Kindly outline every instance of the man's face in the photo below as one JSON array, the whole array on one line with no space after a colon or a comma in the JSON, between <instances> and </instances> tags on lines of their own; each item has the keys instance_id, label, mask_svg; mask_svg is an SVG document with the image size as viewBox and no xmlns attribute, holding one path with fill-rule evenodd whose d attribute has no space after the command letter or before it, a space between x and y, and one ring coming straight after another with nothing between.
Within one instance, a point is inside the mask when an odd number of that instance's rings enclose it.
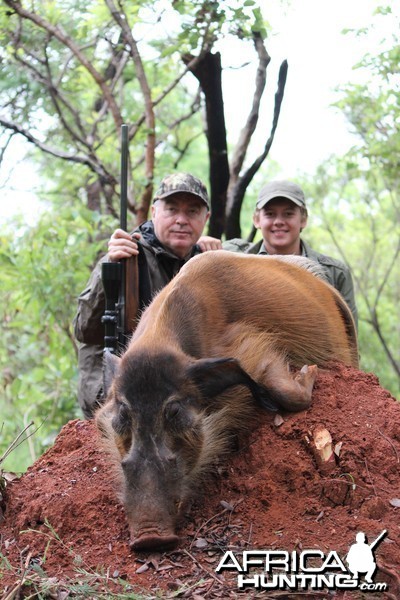
<instances>
[{"instance_id":1,"label":"man's face","mask_svg":"<svg viewBox=\"0 0 400 600\"><path fill-rule=\"evenodd\" d=\"M155 233L160 242L177 256L183 258L189 254L201 235L204 227L209 217L209 213L204 203L197 197L191 194L184 192L179 192L171 196L157 201L152 207L152 219L154 226Z\"/></svg>"},{"instance_id":2,"label":"man's face","mask_svg":"<svg viewBox=\"0 0 400 600\"><path fill-rule=\"evenodd\" d=\"M300 233L307 223L307 216L296 204L289 200L284 198L277 198L268 202L261 210L256 212L254 216L254 225L261 230L265 246L267 250L270 254L300 254Z\"/></svg>"}]
</instances>

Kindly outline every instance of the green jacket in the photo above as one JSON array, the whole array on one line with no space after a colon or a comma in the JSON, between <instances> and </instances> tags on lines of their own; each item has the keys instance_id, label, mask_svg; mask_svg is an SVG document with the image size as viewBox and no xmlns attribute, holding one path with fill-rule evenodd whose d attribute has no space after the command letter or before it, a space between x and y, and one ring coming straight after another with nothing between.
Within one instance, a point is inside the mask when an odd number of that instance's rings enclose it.
<instances>
[{"instance_id":1,"label":"green jacket","mask_svg":"<svg viewBox=\"0 0 400 600\"><path fill-rule=\"evenodd\" d=\"M94 411L101 403L103 399L102 389L103 385L102 366L104 341L104 328L101 319L105 311L105 300L101 276L101 263L109 260L107 254L96 265L85 288L78 298L78 310L73 322L75 336L78 341L78 401L86 418L92 417ZM140 310L148 305L155 294L165 286L191 257L202 252L198 246L194 246L191 254L184 259L180 259L165 248L155 236L152 222L148 221L135 230L141 233L142 239L138 242L139 250L138 264L139 270L139 294Z\"/></svg>"},{"instance_id":2,"label":"green jacket","mask_svg":"<svg viewBox=\"0 0 400 600\"><path fill-rule=\"evenodd\" d=\"M357 310L355 300L353 281L349 268L342 262L323 254L319 253L314 250L305 242L301 240L302 255L318 263L322 266L328 281L331 285L337 289L345 300L352 312L356 325L358 320ZM251 243L238 238L224 242L222 247L226 250L251 254L268 254L263 244L263 240L255 243Z\"/></svg>"}]
</instances>

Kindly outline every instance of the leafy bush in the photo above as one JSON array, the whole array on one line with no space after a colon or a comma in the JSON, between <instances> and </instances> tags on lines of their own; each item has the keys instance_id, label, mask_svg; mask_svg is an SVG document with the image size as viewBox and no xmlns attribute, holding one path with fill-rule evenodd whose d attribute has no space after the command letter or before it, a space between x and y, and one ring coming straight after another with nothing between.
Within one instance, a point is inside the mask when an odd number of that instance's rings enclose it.
<instances>
[{"instance_id":1,"label":"leafy bush","mask_svg":"<svg viewBox=\"0 0 400 600\"><path fill-rule=\"evenodd\" d=\"M0 348L0 371L4 393L0 398L1 425L4 421L0 445L0 455L19 432L32 420L40 427L37 433L10 455L6 467L10 470L23 471L51 443L62 425L70 419L81 416L76 397L77 375L76 363L77 351L72 329L72 321L77 305L76 298L83 288L98 254L104 250L108 222L97 213L81 208L61 209L43 214L34 227L28 228L19 223L17 227L10 225L2 234L0 257L1 273L0 308L3 327L2 344Z\"/></svg>"}]
</instances>

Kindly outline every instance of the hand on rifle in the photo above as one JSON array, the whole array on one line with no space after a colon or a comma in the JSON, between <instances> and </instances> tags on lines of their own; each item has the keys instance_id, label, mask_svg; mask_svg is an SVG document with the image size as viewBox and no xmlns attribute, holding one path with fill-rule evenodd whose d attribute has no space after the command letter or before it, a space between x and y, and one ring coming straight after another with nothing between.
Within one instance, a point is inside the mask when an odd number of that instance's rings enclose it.
<instances>
[{"instance_id":1,"label":"hand on rifle","mask_svg":"<svg viewBox=\"0 0 400 600\"><path fill-rule=\"evenodd\" d=\"M116 229L112 235L108 243L108 254L110 262L116 262L122 259L131 257L138 254L138 246L136 242L141 237L139 233L130 234L121 229Z\"/></svg>"}]
</instances>

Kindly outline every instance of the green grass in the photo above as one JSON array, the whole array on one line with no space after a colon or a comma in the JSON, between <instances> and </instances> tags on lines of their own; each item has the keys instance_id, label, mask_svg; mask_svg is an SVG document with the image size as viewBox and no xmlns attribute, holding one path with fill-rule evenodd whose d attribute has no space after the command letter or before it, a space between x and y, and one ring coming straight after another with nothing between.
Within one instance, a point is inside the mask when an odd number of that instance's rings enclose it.
<instances>
[{"instance_id":1,"label":"green grass","mask_svg":"<svg viewBox=\"0 0 400 600\"><path fill-rule=\"evenodd\" d=\"M0 549L0 583L6 576L9 588L1 600L14 600L18 598L46 600L50 598L62 599L67 598L81 599L92 598L96 600L160 600L167 597L171 599L180 596L202 585L202 580L182 585L175 591L168 591L168 597L165 590L158 590L150 592L120 577L118 572L111 573L109 568L98 566L94 569L87 566L81 556L70 547L64 543L51 524L46 519L45 524L47 531L41 531L30 529L19 533L33 533L48 538L42 557L32 559L31 553L20 557L20 566L14 567ZM58 577L49 576L46 571L46 560L52 544L60 545L64 552L72 557L74 566L74 576ZM14 582L9 584L10 575Z\"/></svg>"},{"instance_id":2,"label":"green grass","mask_svg":"<svg viewBox=\"0 0 400 600\"><path fill-rule=\"evenodd\" d=\"M47 531L41 531L30 529L19 533L32 533L47 537L46 547L40 559L33 559L29 553L26 557L21 557L20 566L16 567L12 565L4 554L0 551L0 581L6 577L9 582L10 574L14 581L3 597L3 600L13 600L20 597L32 599L65 598L92 598L98 600L114 599L119 600L154 600L162 598L162 592L150 594L120 577L117 572L111 573L109 569L99 566L95 570L86 566L81 556L75 553L68 545L64 543L50 523L46 520L45 524ZM50 577L46 571L46 560L52 544L58 545L73 558L75 575L68 577Z\"/></svg>"}]
</instances>

